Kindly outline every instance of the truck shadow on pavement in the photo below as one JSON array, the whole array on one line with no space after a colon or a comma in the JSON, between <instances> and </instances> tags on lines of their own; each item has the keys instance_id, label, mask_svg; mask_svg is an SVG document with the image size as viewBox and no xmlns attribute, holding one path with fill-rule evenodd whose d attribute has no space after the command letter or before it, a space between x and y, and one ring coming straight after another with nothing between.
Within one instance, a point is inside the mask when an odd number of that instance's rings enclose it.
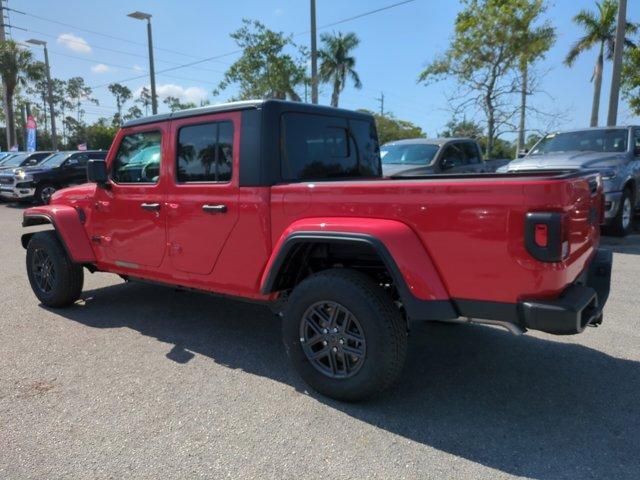
<instances>
[{"instance_id":1,"label":"truck shadow on pavement","mask_svg":"<svg viewBox=\"0 0 640 480\"><path fill-rule=\"evenodd\" d=\"M420 323L412 332L406 368L397 387L389 393L363 404L344 404L310 393L317 400L354 418L403 437L510 474L535 478L637 478L640 471L640 362L619 359L581 345L566 343L559 337L537 338L533 336L514 337L505 332L487 327ZM280 323L266 307L141 284L122 284L84 292L85 304L54 312L93 328L128 328L170 344L166 359L186 364L196 355L203 355L220 364L291 385L302 393L307 389L290 367L280 340Z\"/></svg>"}]
</instances>

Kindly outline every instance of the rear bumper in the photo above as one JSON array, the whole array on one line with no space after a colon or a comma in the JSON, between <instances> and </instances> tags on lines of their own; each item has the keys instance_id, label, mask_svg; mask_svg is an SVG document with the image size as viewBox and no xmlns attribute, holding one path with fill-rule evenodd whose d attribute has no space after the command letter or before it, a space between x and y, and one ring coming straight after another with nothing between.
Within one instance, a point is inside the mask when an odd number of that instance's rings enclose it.
<instances>
[{"instance_id":1,"label":"rear bumper","mask_svg":"<svg viewBox=\"0 0 640 480\"><path fill-rule=\"evenodd\" d=\"M500 325L512 331L536 330L559 335L564 335L581 333L588 325L599 325L602 321L602 311L608 299L610 287L612 256L612 251L599 249L586 270L554 300L524 300L516 304L509 304L468 300L453 300L462 317L468 317L470 322Z\"/></svg>"},{"instance_id":2,"label":"rear bumper","mask_svg":"<svg viewBox=\"0 0 640 480\"><path fill-rule=\"evenodd\" d=\"M605 250L598 250L588 269L554 301L525 301L520 303L521 321L525 328L561 335L581 333L587 325L596 325L602 322L602 311L609 295L612 259L612 252Z\"/></svg>"}]
</instances>

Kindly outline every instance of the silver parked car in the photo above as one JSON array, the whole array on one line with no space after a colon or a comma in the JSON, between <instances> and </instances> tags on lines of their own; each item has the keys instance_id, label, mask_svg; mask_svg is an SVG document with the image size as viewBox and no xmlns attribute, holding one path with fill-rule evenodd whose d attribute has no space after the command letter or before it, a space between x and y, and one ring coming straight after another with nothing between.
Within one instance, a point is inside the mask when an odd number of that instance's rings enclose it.
<instances>
[{"instance_id":1,"label":"silver parked car","mask_svg":"<svg viewBox=\"0 0 640 480\"><path fill-rule=\"evenodd\" d=\"M518 172L543 169L597 170L601 172L604 181L605 199L605 225L612 234L625 237L632 229L633 216L640 206L640 126L593 128L548 134L543 138L522 158L511 162L501 170L511 172Z\"/></svg>"}]
</instances>

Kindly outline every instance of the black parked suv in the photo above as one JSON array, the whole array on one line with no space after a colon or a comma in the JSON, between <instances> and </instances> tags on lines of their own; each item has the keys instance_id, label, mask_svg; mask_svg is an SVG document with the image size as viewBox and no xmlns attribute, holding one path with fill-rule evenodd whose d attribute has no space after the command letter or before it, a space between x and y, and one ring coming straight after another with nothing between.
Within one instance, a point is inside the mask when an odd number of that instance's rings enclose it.
<instances>
[{"instance_id":1,"label":"black parked suv","mask_svg":"<svg viewBox=\"0 0 640 480\"><path fill-rule=\"evenodd\" d=\"M38 165L14 169L9 172L0 172L0 194L4 198L25 201L34 201L39 204L47 204L55 191L69 186L86 182L86 167L88 159L105 159L107 151L63 151L51 155Z\"/></svg>"}]
</instances>

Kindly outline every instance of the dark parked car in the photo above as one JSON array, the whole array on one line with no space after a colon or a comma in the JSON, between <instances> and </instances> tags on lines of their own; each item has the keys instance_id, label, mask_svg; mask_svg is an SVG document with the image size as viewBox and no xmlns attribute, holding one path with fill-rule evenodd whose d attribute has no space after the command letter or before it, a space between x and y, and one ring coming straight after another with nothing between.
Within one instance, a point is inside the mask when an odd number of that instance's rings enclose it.
<instances>
[{"instance_id":1,"label":"dark parked car","mask_svg":"<svg viewBox=\"0 0 640 480\"><path fill-rule=\"evenodd\" d=\"M404 177L430 175L436 173L479 173L494 172L499 167L507 164L510 160L484 160L480 146L476 140L469 138L451 138L429 139L418 138L402 140L387 143L381 147L381 155L384 176L400 176Z\"/></svg>"},{"instance_id":2,"label":"dark parked car","mask_svg":"<svg viewBox=\"0 0 640 480\"><path fill-rule=\"evenodd\" d=\"M47 204L54 192L62 188L86 182L86 167L88 159L104 159L107 151L66 151L53 154L40 163L34 166L22 167L10 171L0 172L0 195L5 198L17 200L33 200L40 204Z\"/></svg>"}]
</instances>

